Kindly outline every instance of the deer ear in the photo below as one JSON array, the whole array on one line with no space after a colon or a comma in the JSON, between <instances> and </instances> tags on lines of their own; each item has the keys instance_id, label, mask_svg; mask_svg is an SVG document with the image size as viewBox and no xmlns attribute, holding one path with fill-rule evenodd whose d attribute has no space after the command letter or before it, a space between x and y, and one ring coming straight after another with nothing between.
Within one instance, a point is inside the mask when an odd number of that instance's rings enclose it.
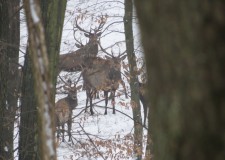
<instances>
[{"instance_id":1,"label":"deer ear","mask_svg":"<svg viewBox=\"0 0 225 160\"><path fill-rule=\"evenodd\" d=\"M103 32L100 32L96 34L99 38L100 37L102 33Z\"/></svg>"},{"instance_id":2,"label":"deer ear","mask_svg":"<svg viewBox=\"0 0 225 160\"><path fill-rule=\"evenodd\" d=\"M111 59L111 57L106 55L105 56L106 59Z\"/></svg>"},{"instance_id":3,"label":"deer ear","mask_svg":"<svg viewBox=\"0 0 225 160\"><path fill-rule=\"evenodd\" d=\"M67 86L63 86L63 88L65 91L69 91L71 89Z\"/></svg>"},{"instance_id":4,"label":"deer ear","mask_svg":"<svg viewBox=\"0 0 225 160\"><path fill-rule=\"evenodd\" d=\"M87 37L90 38L90 35L86 33L83 34Z\"/></svg>"},{"instance_id":5,"label":"deer ear","mask_svg":"<svg viewBox=\"0 0 225 160\"><path fill-rule=\"evenodd\" d=\"M126 55L122 55L124 56L120 57L120 60L123 61L126 57Z\"/></svg>"},{"instance_id":6,"label":"deer ear","mask_svg":"<svg viewBox=\"0 0 225 160\"><path fill-rule=\"evenodd\" d=\"M75 88L78 90L82 88L82 85L80 85Z\"/></svg>"},{"instance_id":7,"label":"deer ear","mask_svg":"<svg viewBox=\"0 0 225 160\"><path fill-rule=\"evenodd\" d=\"M80 44L76 43L75 42L75 46L78 48L82 48L82 46Z\"/></svg>"}]
</instances>

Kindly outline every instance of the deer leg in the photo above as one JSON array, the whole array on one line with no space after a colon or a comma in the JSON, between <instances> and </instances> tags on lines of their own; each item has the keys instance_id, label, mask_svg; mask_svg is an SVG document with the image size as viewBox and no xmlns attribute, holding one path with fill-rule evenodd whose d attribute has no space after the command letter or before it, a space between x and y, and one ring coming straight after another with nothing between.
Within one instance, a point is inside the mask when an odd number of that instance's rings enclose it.
<instances>
[{"instance_id":1,"label":"deer leg","mask_svg":"<svg viewBox=\"0 0 225 160\"><path fill-rule=\"evenodd\" d=\"M128 98L127 92L126 89L125 83L122 79L120 82L123 87L126 99L127 98Z\"/></svg>"},{"instance_id":2,"label":"deer leg","mask_svg":"<svg viewBox=\"0 0 225 160\"><path fill-rule=\"evenodd\" d=\"M99 95L99 91L97 91L96 94L96 98L99 99L100 98Z\"/></svg>"},{"instance_id":3,"label":"deer leg","mask_svg":"<svg viewBox=\"0 0 225 160\"><path fill-rule=\"evenodd\" d=\"M146 124L147 112L147 107L144 103L143 105L144 113L144 127Z\"/></svg>"},{"instance_id":4,"label":"deer leg","mask_svg":"<svg viewBox=\"0 0 225 160\"><path fill-rule=\"evenodd\" d=\"M62 142L64 142L64 124L62 124Z\"/></svg>"},{"instance_id":5,"label":"deer leg","mask_svg":"<svg viewBox=\"0 0 225 160\"><path fill-rule=\"evenodd\" d=\"M85 113L86 113L88 105L89 94L90 94L88 90L86 90L86 102Z\"/></svg>"},{"instance_id":6,"label":"deer leg","mask_svg":"<svg viewBox=\"0 0 225 160\"><path fill-rule=\"evenodd\" d=\"M143 96L144 95L140 95L140 99L143 107L144 113L144 121L143 125L145 126L146 124L147 114L148 110L146 102Z\"/></svg>"},{"instance_id":7,"label":"deer leg","mask_svg":"<svg viewBox=\"0 0 225 160\"><path fill-rule=\"evenodd\" d=\"M104 91L105 105L105 113L103 114L107 115L107 111L108 97L108 91Z\"/></svg>"},{"instance_id":8,"label":"deer leg","mask_svg":"<svg viewBox=\"0 0 225 160\"><path fill-rule=\"evenodd\" d=\"M68 128L68 132L69 140L67 141L71 141L71 134L72 120L72 115L70 115L70 117L67 123Z\"/></svg>"},{"instance_id":9,"label":"deer leg","mask_svg":"<svg viewBox=\"0 0 225 160\"><path fill-rule=\"evenodd\" d=\"M112 90L111 95L112 93L112 101L111 101L113 108L113 114L115 114L115 90Z\"/></svg>"},{"instance_id":10,"label":"deer leg","mask_svg":"<svg viewBox=\"0 0 225 160\"><path fill-rule=\"evenodd\" d=\"M90 103L90 111L92 116L94 114L92 106L93 105L92 102L92 96L93 96L91 91L89 95Z\"/></svg>"},{"instance_id":11,"label":"deer leg","mask_svg":"<svg viewBox=\"0 0 225 160\"><path fill-rule=\"evenodd\" d=\"M60 125L58 125L57 128L57 139L59 139L60 129Z\"/></svg>"},{"instance_id":12,"label":"deer leg","mask_svg":"<svg viewBox=\"0 0 225 160\"><path fill-rule=\"evenodd\" d=\"M147 114L148 116L149 109L147 104L145 102L144 109L144 126L146 126Z\"/></svg>"}]
</instances>

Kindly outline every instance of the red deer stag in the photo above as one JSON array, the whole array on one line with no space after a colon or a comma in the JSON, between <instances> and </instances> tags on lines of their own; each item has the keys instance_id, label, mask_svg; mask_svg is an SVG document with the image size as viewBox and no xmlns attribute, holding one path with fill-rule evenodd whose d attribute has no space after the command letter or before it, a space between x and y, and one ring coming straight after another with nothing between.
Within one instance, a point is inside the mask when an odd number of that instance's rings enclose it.
<instances>
[{"instance_id":1,"label":"red deer stag","mask_svg":"<svg viewBox=\"0 0 225 160\"><path fill-rule=\"evenodd\" d=\"M56 124L58 129L57 130L57 138L59 138L60 128L61 125L62 127L62 140L64 143L64 127L65 123L67 123L68 131L69 141L71 141L71 136L72 118L72 110L76 107L78 103L77 96L77 90L78 90L82 87L80 86L76 87L75 83L73 87L72 87L70 81L69 85L65 86L64 87L65 90L68 91L68 96L57 101L57 102L55 105L55 106Z\"/></svg>"},{"instance_id":2,"label":"red deer stag","mask_svg":"<svg viewBox=\"0 0 225 160\"><path fill-rule=\"evenodd\" d=\"M74 24L75 31L74 31L75 33L78 29L79 30L85 33L83 34L90 39L86 45L83 45L82 43L75 39L79 44L76 44L76 45L79 49L73 52L72 52L65 54L61 54L59 58L59 61L58 74L62 71L70 72L81 71L83 67L83 60L84 62L87 57L96 57L98 52L98 44L99 38L101 35L101 30L103 27L107 19L102 16L100 19L100 21L99 26L95 28L96 29L90 29L90 31L87 31L81 28L78 24L77 20L75 20L75 26ZM93 34L92 31L92 30L93 30Z\"/></svg>"},{"instance_id":3,"label":"red deer stag","mask_svg":"<svg viewBox=\"0 0 225 160\"><path fill-rule=\"evenodd\" d=\"M92 61L91 65L86 67L82 73L86 91L87 95L86 105L85 112L88 104L88 100L90 100L90 111L92 116L94 114L92 106L92 102L93 94L97 91L102 90L104 91L105 103L105 113L103 114L107 114L108 94L108 92L111 92L112 96L113 114L115 114L115 92L118 88L121 80L121 61L125 59L126 55L120 55L117 57L107 57L107 59L97 58L99 57L90 58L89 61Z\"/></svg>"}]
</instances>

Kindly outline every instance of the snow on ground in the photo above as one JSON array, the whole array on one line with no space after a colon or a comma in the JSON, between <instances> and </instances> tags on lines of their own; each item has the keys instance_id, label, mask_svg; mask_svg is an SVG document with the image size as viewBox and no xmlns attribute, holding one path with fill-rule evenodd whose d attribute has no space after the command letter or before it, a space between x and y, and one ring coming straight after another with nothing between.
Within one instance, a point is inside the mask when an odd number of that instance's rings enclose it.
<instances>
[{"instance_id":1,"label":"snow on ground","mask_svg":"<svg viewBox=\"0 0 225 160\"><path fill-rule=\"evenodd\" d=\"M95 114L91 117L89 109L87 113L84 113L85 104L86 100L86 94L83 90L78 93L78 100L79 100L77 108L73 111L72 138L73 142L68 142L68 136L64 139L67 141L63 142L59 141L57 148L58 160L73 159L89 160L94 159L132 159L132 139L133 129L132 110L129 103L130 99L126 99L124 95L116 98L116 114L112 114L112 110L108 109L108 114L104 116L104 108L105 104L104 99L101 92L100 99L95 99L96 106L94 106L94 110ZM109 100L108 107L111 108L112 106Z\"/></svg>"},{"instance_id":2,"label":"snow on ground","mask_svg":"<svg viewBox=\"0 0 225 160\"><path fill-rule=\"evenodd\" d=\"M103 92L100 92L100 99L96 99L93 101L94 107L94 114L92 117L90 114L90 108L88 108L86 114L84 111L86 104L86 92L81 90L78 91L78 105L73 112L72 134L72 138L73 142L68 142L68 136L65 137L65 142L63 142L59 139L57 147L57 155L59 160L74 159L89 160L94 159L98 160L107 159L117 160L116 159L122 160L125 159L132 159L133 155L133 147L133 125L134 123L132 119L133 115L132 110L130 103L130 98L126 99L123 90L122 85L116 92L115 104L116 114L112 114L112 107L111 100L109 100L108 105L108 114L104 116L105 106L105 102ZM73 82L79 77L79 73L75 74L68 74L64 71L60 76L70 78ZM66 96L66 94L56 94L56 101ZM144 147L146 144L146 130L144 130L145 137L143 141ZM79 81L77 85L82 85L82 81ZM58 86L61 86L59 81Z\"/></svg>"}]
</instances>

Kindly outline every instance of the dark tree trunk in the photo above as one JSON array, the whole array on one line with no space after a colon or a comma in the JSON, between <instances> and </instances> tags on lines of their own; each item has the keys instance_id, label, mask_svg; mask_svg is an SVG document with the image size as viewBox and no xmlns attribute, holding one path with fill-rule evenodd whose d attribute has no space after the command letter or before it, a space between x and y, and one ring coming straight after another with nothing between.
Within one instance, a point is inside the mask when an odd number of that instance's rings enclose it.
<instances>
[{"instance_id":1,"label":"dark tree trunk","mask_svg":"<svg viewBox=\"0 0 225 160\"><path fill-rule=\"evenodd\" d=\"M13 146L14 138L14 126L15 116L17 108L17 103L19 94L18 77L18 67L19 55L20 35L20 18L19 5L20 1L19 0L15 0L13 1L8 1L9 13L9 30L8 37L9 35L8 44L9 44L7 57L8 55L9 59L8 78L8 80L9 80L7 85L8 87L7 101L9 106L8 113L7 113L9 133L7 134L8 136L7 140L9 145L10 145L9 150L11 157L12 160L14 156L13 152L14 148Z\"/></svg>"},{"instance_id":2,"label":"dark tree trunk","mask_svg":"<svg viewBox=\"0 0 225 160\"><path fill-rule=\"evenodd\" d=\"M144 1L135 0L140 25L147 64L147 68L151 90L149 97L151 101L149 130L151 130L153 142L153 151L154 159L160 160L164 159L171 160L177 159L188 160L192 159L201 160L211 159L218 160L224 159L225 155L225 130L224 126L225 122L225 73L224 75L225 62L225 1L221 0L216 0L212 1L202 0L189 1L183 0L159 1L158 0Z\"/></svg>"},{"instance_id":3,"label":"dark tree trunk","mask_svg":"<svg viewBox=\"0 0 225 160\"><path fill-rule=\"evenodd\" d=\"M139 86L137 72L138 71L134 69L137 69L135 52L134 51L133 32L132 24L133 12L133 5L132 0L125 0L125 6L124 25L125 31L126 47L128 59L130 75L130 79L131 97L131 103L133 111L134 127L134 152L137 157L138 160L141 159L142 155L142 147L143 131L141 113L140 103L139 96Z\"/></svg>"},{"instance_id":4,"label":"dark tree trunk","mask_svg":"<svg viewBox=\"0 0 225 160\"><path fill-rule=\"evenodd\" d=\"M9 27L8 29L9 23L9 18L8 11L7 0L0 0L0 48L0 159L6 159L10 158L10 154L8 151L10 146L8 146L7 141L7 135L9 131L7 128L7 106L8 108L7 99L7 89L8 77L6 76L8 71L9 63L9 58L7 55L7 48L8 50L7 43L8 37L7 33L9 32Z\"/></svg>"},{"instance_id":5,"label":"dark tree trunk","mask_svg":"<svg viewBox=\"0 0 225 160\"><path fill-rule=\"evenodd\" d=\"M1 126L4 127L0 129L0 143L0 159L13 159L13 149L14 149L13 145L14 135L13 136L14 126L15 112L17 107L18 91L17 81L18 71L18 66L19 44L20 33L19 28L19 0L13 1L0 1L1 7L1 15L0 46L0 62L2 66L0 66L1 70L0 79L1 85L0 90L1 104L0 108L1 116Z\"/></svg>"},{"instance_id":6,"label":"dark tree trunk","mask_svg":"<svg viewBox=\"0 0 225 160\"><path fill-rule=\"evenodd\" d=\"M46 131L46 127L53 131L54 129L54 104L56 77L56 73L58 61L59 49L60 44L61 40L62 28L64 20L64 16L66 7L66 1L57 0L49 2L45 1L41 1L42 9L42 14L45 30L43 30L42 24L39 20L36 24L31 17L28 2L25 7L29 30L29 41L30 45L29 49L30 55L28 52L26 57L24 69L25 73L24 78L22 105L21 116L21 123L20 132L22 132L20 138L20 159L55 159L55 148L54 144L50 147L45 146L47 141L54 142L54 131L49 136ZM47 115L46 114L50 116L51 121L48 123L43 115ZM45 90L41 84L45 83L48 90ZM43 61L43 64L38 64L40 57ZM44 73L42 73L40 69L41 65L43 65ZM45 36L47 40L47 47L46 49L45 42ZM34 6L39 8L36 0ZM48 109L44 109L43 106L48 106ZM37 53L41 53L41 55L37 57ZM32 144L32 148L28 146ZM30 150L26 150L27 146ZM40 12L37 12L39 17ZM46 54L46 53L48 53L48 59ZM32 137L29 136L31 132ZM37 38L40 41L36 41ZM37 52L38 49L41 52ZM37 107L39 111L37 113ZM46 124L50 124L47 127ZM37 43L41 42L41 44Z\"/></svg>"},{"instance_id":7,"label":"dark tree trunk","mask_svg":"<svg viewBox=\"0 0 225 160\"><path fill-rule=\"evenodd\" d=\"M46 41L48 54L49 60L50 66L49 64L50 70L50 75L51 81L54 85L55 86L56 85L57 73L58 64L61 41L62 32L65 14L67 0L51 0L53 1L40 0L41 1L40 5L41 5L43 23L45 30ZM55 87L53 87L52 95L53 101L54 103L55 101Z\"/></svg>"},{"instance_id":8,"label":"dark tree trunk","mask_svg":"<svg viewBox=\"0 0 225 160\"><path fill-rule=\"evenodd\" d=\"M32 71L31 66L31 61L29 55L28 50L27 48L25 59L24 67L23 71L22 90L21 107L20 122L20 127L19 131L20 135L19 140L19 160L28 160L32 159L33 160L38 159L38 154L37 150L38 146L37 137L38 139L37 128L38 126L37 121L37 105L35 97L34 84L34 80Z\"/></svg>"}]
</instances>

